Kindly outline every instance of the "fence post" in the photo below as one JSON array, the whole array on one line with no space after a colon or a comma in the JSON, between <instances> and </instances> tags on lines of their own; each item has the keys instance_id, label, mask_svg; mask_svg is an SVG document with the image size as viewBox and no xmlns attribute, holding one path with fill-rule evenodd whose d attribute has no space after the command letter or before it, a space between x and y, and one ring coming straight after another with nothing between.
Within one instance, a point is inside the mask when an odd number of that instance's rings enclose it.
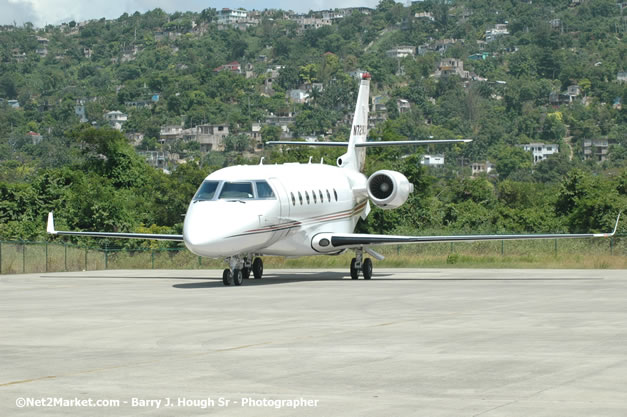
<instances>
[{"instance_id":1,"label":"fence post","mask_svg":"<svg viewBox=\"0 0 627 417\"><path fill-rule=\"evenodd\" d=\"M504 244L505 240L502 240L501 243L502 243L501 246L501 256L504 256Z\"/></svg>"},{"instance_id":2,"label":"fence post","mask_svg":"<svg viewBox=\"0 0 627 417\"><path fill-rule=\"evenodd\" d=\"M45 271L47 274L48 270L48 242L45 242Z\"/></svg>"},{"instance_id":3,"label":"fence post","mask_svg":"<svg viewBox=\"0 0 627 417\"><path fill-rule=\"evenodd\" d=\"M454 251L454 242L451 242L450 247L450 253L453 253Z\"/></svg>"},{"instance_id":4,"label":"fence post","mask_svg":"<svg viewBox=\"0 0 627 417\"><path fill-rule=\"evenodd\" d=\"M155 267L155 258L154 249L151 249L151 260L152 268L154 271Z\"/></svg>"},{"instance_id":5,"label":"fence post","mask_svg":"<svg viewBox=\"0 0 627 417\"><path fill-rule=\"evenodd\" d=\"M2 272L2 243L0 240L0 275Z\"/></svg>"},{"instance_id":6,"label":"fence post","mask_svg":"<svg viewBox=\"0 0 627 417\"><path fill-rule=\"evenodd\" d=\"M108 252L107 247L105 247L104 252L105 269L105 270L108 269Z\"/></svg>"},{"instance_id":7,"label":"fence post","mask_svg":"<svg viewBox=\"0 0 627 417\"><path fill-rule=\"evenodd\" d=\"M201 267L202 265L202 260L201 256L198 256L198 266Z\"/></svg>"},{"instance_id":8,"label":"fence post","mask_svg":"<svg viewBox=\"0 0 627 417\"><path fill-rule=\"evenodd\" d=\"M397 245L396 252L397 252L397 256L401 255L400 254L400 245Z\"/></svg>"},{"instance_id":9,"label":"fence post","mask_svg":"<svg viewBox=\"0 0 627 417\"><path fill-rule=\"evenodd\" d=\"M558 255L558 239L554 239L554 254L556 258Z\"/></svg>"},{"instance_id":10,"label":"fence post","mask_svg":"<svg viewBox=\"0 0 627 417\"><path fill-rule=\"evenodd\" d=\"M68 270L67 265L67 243L64 242L64 268L66 272Z\"/></svg>"},{"instance_id":11,"label":"fence post","mask_svg":"<svg viewBox=\"0 0 627 417\"><path fill-rule=\"evenodd\" d=\"M614 244L613 246L614 239L612 236L610 239L610 255L613 256L613 248ZM1 256L0 258L1 260Z\"/></svg>"},{"instance_id":12,"label":"fence post","mask_svg":"<svg viewBox=\"0 0 627 417\"><path fill-rule=\"evenodd\" d=\"M23 263L22 273L25 273L25 242L22 242L22 265Z\"/></svg>"},{"instance_id":13,"label":"fence post","mask_svg":"<svg viewBox=\"0 0 627 417\"><path fill-rule=\"evenodd\" d=\"M84 258L85 270L86 272L88 269L88 248L89 247L85 246L85 254Z\"/></svg>"}]
</instances>

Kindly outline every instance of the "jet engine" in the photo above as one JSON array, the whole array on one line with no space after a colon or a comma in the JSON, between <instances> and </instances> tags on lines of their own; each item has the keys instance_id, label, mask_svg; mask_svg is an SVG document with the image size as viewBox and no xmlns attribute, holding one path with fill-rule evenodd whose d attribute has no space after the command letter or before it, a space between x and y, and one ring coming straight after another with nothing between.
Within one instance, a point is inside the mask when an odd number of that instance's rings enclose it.
<instances>
[{"instance_id":1,"label":"jet engine","mask_svg":"<svg viewBox=\"0 0 627 417\"><path fill-rule=\"evenodd\" d=\"M413 185L402 173L388 170L380 170L371 175L367 182L367 191L369 197L375 205L383 209L393 209L399 207L407 200L410 193L413 192Z\"/></svg>"}]
</instances>

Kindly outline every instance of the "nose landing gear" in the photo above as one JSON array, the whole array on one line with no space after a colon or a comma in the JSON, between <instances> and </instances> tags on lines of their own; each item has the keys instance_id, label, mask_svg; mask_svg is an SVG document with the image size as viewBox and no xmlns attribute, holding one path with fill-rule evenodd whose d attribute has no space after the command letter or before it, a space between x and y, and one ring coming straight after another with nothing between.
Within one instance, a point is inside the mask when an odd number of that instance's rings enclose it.
<instances>
[{"instance_id":1,"label":"nose landing gear","mask_svg":"<svg viewBox=\"0 0 627 417\"><path fill-rule=\"evenodd\" d=\"M263 272L263 260L257 256L252 263L249 261L249 257L245 257L243 258L238 256L225 259L229 264L230 268L224 269L223 274L223 285L228 286L233 285L238 286L242 285L244 279L249 279L251 270L256 280L262 278Z\"/></svg>"}]
</instances>

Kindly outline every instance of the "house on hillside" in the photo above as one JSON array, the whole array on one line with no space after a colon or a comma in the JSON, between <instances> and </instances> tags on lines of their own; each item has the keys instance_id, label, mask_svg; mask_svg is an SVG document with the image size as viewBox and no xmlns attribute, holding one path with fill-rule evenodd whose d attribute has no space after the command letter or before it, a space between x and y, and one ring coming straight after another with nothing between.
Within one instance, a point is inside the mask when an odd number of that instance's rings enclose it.
<instances>
[{"instance_id":1,"label":"house on hillside","mask_svg":"<svg viewBox=\"0 0 627 417\"><path fill-rule=\"evenodd\" d=\"M497 24L492 28L485 30L485 40L489 43L494 41L503 36L509 35L509 30L508 32L507 24Z\"/></svg>"},{"instance_id":2,"label":"house on hillside","mask_svg":"<svg viewBox=\"0 0 627 417\"><path fill-rule=\"evenodd\" d=\"M606 139L584 139L583 144L584 160L594 160L598 162L602 162L607 160L609 149L609 141Z\"/></svg>"},{"instance_id":3,"label":"house on hillside","mask_svg":"<svg viewBox=\"0 0 627 417\"><path fill-rule=\"evenodd\" d=\"M302 104L306 102L309 97L309 96L308 92L303 89L293 89L288 92L288 96L291 102L292 101L293 102Z\"/></svg>"},{"instance_id":4,"label":"house on hillside","mask_svg":"<svg viewBox=\"0 0 627 417\"><path fill-rule=\"evenodd\" d=\"M421 159L420 164L426 166L438 168L442 168L444 166L445 160L444 156L442 155L423 155Z\"/></svg>"},{"instance_id":5,"label":"house on hillside","mask_svg":"<svg viewBox=\"0 0 627 417\"><path fill-rule=\"evenodd\" d=\"M468 57L469 60L485 60L490 57L491 54L488 52L482 52L474 54L473 54Z\"/></svg>"},{"instance_id":6,"label":"house on hillside","mask_svg":"<svg viewBox=\"0 0 627 417\"><path fill-rule=\"evenodd\" d=\"M117 130L121 130L123 125L128 119L128 115L119 111L110 111L104 115L105 120L109 123L111 127Z\"/></svg>"},{"instance_id":7,"label":"house on hillside","mask_svg":"<svg viewBox=\"0 0 627 417\"><path fill-rule=\"evenodd\" d=\"M163 143L174 140L181 139L183 138L183 126L179 125L165 125L160 127L160 142Z\"/></svg>"},{"instance_id":8,"label":"house on hillside","mask_svg":"<svg viewBox=\"0 0 627 417\"><path fill-rule=\"evenodd\" d=\"M397 99L397 107L399 114L401 114L409 112L411 108L409 101L405 99Z\"/></svg>"},{"instance_id":9,"label":"house on hillside","mask_svg":"<svg viewBox=\"0 0 627 417\"><path fill-rule=\"evenodd\" d=\"M88 121L87 117L86 116L86 111L85 100L83 99L77 99L75 105L75 113L79 118L81 123L84 123Z\"/></svg>"},{"instance_id":10,"label":"house on hillside","mask_svg":"<svg viewBox=\"0 0 627 417\"><path fill-rule=\"evenodd\" d=\"M242 73L242 69L240 63L236 61L233 61L233 62L226 64L220 66L214 69L214 72L229 71L233 73L241 74Z\"/></svg>"},{"instance_id":11,"label":"house on hillside","mask_svg":"<svg viewBox=\"0 0 627 417\"><path fill-rule=\"evenodd\" d=\"M193 130L192 140L200 143L201 151L205 152L214 151L224 151L224 140L229 134L229 127L225 124L204 124L196 126Z\"/></svg>"},{"instance_id":12,"label":"house on hillside","mask_svg":"<svg viewBox=\"0 0 627 417\"><path fill-rule=\"evenodd\" d=\"M247 11L243 9L234 9L224 8L216 12L217 16L217 21L218 25L233 25L238 23L239 21L247 19L248 15Z\"/></svg>"},{"instance_id":13,"label":"house on hillside","mask_svg":"<svg viewBox=\"0 0 627 417\"><path fill-rule=\"evenodd\" d=\"M39 144L42 140L42 135L33 131L29 131L27 134L27 135L31 140L33 145L35 145Z\"/></svg>"},{"instance_id":14,"label":"house on hillside","mask_svg":"<svg viewBox=\"0 0 627 417\"><path fill-rule=\"evenodd\" d=\"M433 14L430 12L418 12L413 16L417 19L425 19L430 21L433 22L435 21Z\"/></svg>"},{"instance_id":15,"label":"house on hillside","mask_svg":"<svg viewBox=\"0 0 627 417\"><path fill-rule=\"evenodd\" d=\"M490 174L495 175L496 173L495 165L490 162L486 160L485 162L476 162L471 164L472 178L484 173L490 175Z\"/></svg>"},{"instance_id":16,"label":"house on hillside","mask_svg":"<svg viewBox=\"0 0 627 417\"><path fill-rule=\"evenodd\" d=\"M295 19L296 22L299 26L299 32L303 32L310 29L318 29L324 26L331 26L332 24L331 19L301 16Z\"/></svg>"},{"instance_id":17,"label":"house on hillside","mask_svg":"<svg viewBox=\"0 0 627 417\"><path fill-rule=\"evenodd\" d=\"M441 60L438 66L438 70L432 75L435 77L439 77L443 76L456 75L463 79L467 79L471 77L469 71L465 71L464 68L463 61L458 59L452 58L446 58Z\"/></svg>"},{"instance_id":18,"label":"house on hillside","mask_svg":"<svg viewBox=\"0 0 627 417\"><path fill-rule=\"evenodd\" d=\"M410 56L414 56L417 49L413 46L398 46L396 47L386 51L386 55L389 57L394 58L404 58Z\"/></svg>"},{"instance_id":19,"label":"house on hillside","mask_svg":"<svg viewBox=\"0 0 627 417\"><path fill-rule=\"evenodd\" d=\"M533 163L536 164L548 158L548 156L559 152L559 148L557 144L533 143L528 144L518 145L528 152L532 152L533 158Z\"/></svg>"}]
</instances>

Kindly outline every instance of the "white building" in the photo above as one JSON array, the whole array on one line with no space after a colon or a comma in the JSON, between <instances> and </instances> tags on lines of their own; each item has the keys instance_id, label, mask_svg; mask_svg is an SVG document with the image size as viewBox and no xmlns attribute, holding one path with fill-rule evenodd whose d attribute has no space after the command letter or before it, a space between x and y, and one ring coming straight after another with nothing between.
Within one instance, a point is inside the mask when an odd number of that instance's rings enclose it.
<instances>
[{"instance_id":1,"label":"white building","mask_svg":"<svg viewBox=\"0 0 627 417\"><path fill-rule=\"evenodd\" d=\"M443 155L423 155L420 161L421 165L435 167L443 167L444 165L445 159Z\"/></svg>"},{"instance_id":2,"label":"white building","mask_svg":"<svg viewBox=\"0 0 627 417\"><path fill-rule=\"evenodd\" d=\"M319 18L300 17L296 19L296 21L300 27L300 32L305 31L311 29L318 29L324 26L331 26L332 24L331 19Z\"/></svg>"},{"instance_id":3,"label":"white building","mask_svg":"<svg viewBox=\"0 0 627 417\"><path fill-rule=\"evenodd\" d=\"M222 10L217 11L217 23L220 25L232 25L236 24L241 20L247 19L248 15L248 11L241 9L235 10L227 8L223 8Z\"/></svg>"},{"instance_id":4,"label":"white building","mask_svg":"<svg viewBox=\"0 0 627 417\"><path fill-rule=\"evenodd\" d=\"M532 143L528 144L520 145L525 151L532 152L533 156L534 164L548 158L548 156L559 152L558 145L556 144Z\"/></svg>"},{"instance_id":5,"label":"white building","mask_svg":"<svg viewBox=\"0 0 627 417\"><path fill-rule=\"evenodd\" d=\"M409 112L411 108L409 101L405 99L397 99L397 107L399 114L401 114Z\"/></svg>"},{"instance_id":6,"label":"white building","mask_svg":"<svg viewBox=\"0 0 627 417\"><path fill-rule=\"evenodd\" d=\"M81 99L77 99L79 100L76 100L75 109L75 114L80 118L80 122L83 123L87 122L88 120L86 116L86 110L85 101Z\"/></svg>"},{"instance_id":7,"label":"white building","mask_svg":"<svg viewBox=\"0 0 627 417\"><path fill-rule=\"evenodd\" d=\"M397 47L386 51L386 55L389 57L394 58L403 58L409 56L414 56L417 49L413 46L399 46Z\"/></svg>"},{"instance_id":8,"label":"white building","mask_svg":"<svg viewBox=\"0 0 627 417\"><path fill-rule=\"evenodd\" d=\"M498 24L493 28L485 30L485 34L486 42L491 42L502 36L509 35L509 32L507 28L507 24Z\"/></svg>"},{"instance_id":9,"label":"white building","mask_svg":"<svg viewBox=\"0 0 627 417\"><path fill-rule=\"evenodd\" d=\"M160 128L160 139L162 143L169 141L183 138L183 126L179 125L165 125Z\"/></svg>"},{"instance_id":10,"label":"white building","mask_svg":"<svg viewBox=\"0 0 627 417\"><path fill-rule=\"evenodd\" d=\"M128 119L128 115L119 111L112 111L107 113L106 113L104 117L114 129L121 130L123 125Z\"/></svg>"},{"instance_id":11,"label":"white building","mask_svg":"<svg viewBox=\"0 0 627 417\"><path fill-rule=\"evenodd\" d=\"M474 177L483 173L489 174L495 172L495 166L491 162L487 161L483 162L476 162L471 164L472 174L473 178Z\"/></svg>"},{"instance_id":12,"label":"white building","mask_svg":"<svg viewBox=\"0 0 627 417\"><path fill-rule=\"evenodd\" d=\"M418 19L422 18L430 20L432 22L436 21L435 20L432 13L430 12L421 12L419 13L415 13L415 18Z\"/></svg>"},{"instance_id":13,"label":"white building","mask_svg":"<svg viewBox=\"0 0 627 417\"><path fill-rule=\"evenodd\" d=\"M309 96L308 92L302 89L291 89L288 94L291 101L297 103L305 103L309 97Z\"/></svg>"}]
</instances>

